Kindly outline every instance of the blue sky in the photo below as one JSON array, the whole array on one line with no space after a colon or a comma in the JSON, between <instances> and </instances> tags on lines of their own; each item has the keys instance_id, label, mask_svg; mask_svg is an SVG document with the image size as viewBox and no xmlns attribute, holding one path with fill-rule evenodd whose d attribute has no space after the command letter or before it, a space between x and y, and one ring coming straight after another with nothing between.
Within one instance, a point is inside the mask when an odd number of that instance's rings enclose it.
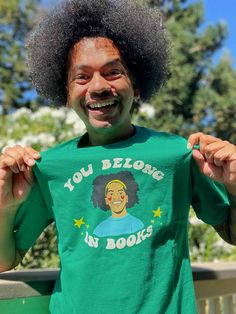
<instances>
[{"instance_id":1,"label":"blue sky","mask_svg":"<svg viewBox=\"0 0 236 314\"><path fill-rule=\"evenodd\" d=\"M204 4L205 10L205 21L204 25L214 24L218 21L223 21L227 23L228 27L229 34L224 44L224 46L221 50L217 52L213 61L217 62L224 51L230 51L233 61L233 65L236 69L236 0L202 0ZM51 5L60 1L58 0L43 0L43 3ZM199 0L189 0L189 2L195 2Z\"/></svg>"},{"instance_id":2,"label":"blue sky","mask_svg":"<svg viewBox=\"0 0 236 314\"><path fill-rule=\"evenodd\" d=\"M226 22L228 26L228 30L229 34L224 44L224 46L216 55L215 57L216 61L225 50L230 51L233 61L233 65L236 69L236 0L204 0L205 12L205 25L213 24L220 20Z\"/></svg>"}]
</instances>

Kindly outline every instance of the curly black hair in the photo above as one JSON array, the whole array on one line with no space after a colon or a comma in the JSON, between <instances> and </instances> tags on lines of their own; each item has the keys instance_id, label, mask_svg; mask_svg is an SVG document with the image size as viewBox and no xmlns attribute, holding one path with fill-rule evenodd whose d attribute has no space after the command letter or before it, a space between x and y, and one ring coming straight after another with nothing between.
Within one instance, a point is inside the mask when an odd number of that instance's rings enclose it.
<instances>
[{"instance_id":1,"label":"curly black hair","mask_svg":"<svg viewBox=\"0 0 236 314\"><path fill-rule=\"evenodd\" d=\"M141 100L148 100L160 87L166 79L168 71L169 41L162 23L162 17L159 10L142 6L131 0L66 0L50 11L42 20L30 35L28 39L28 56L29 76L32 82L39 94L54 102L58 105L65 105L67 96L66 87L67 67L68 53L75 43L86 37L105 37L111 39L118 48L125 63L134 78L135 87L139 88Z\"/></svg>"},{"instance_id":2,"label":"curly black hair","mask_svg":"<svg viewBox=\"0 0 236 314\"><path fill-rule=\"evenodd\" d=\"M125 191L128 196L128 202L126 206L128 208L132 207L135 204L139 202L138 196L137 193L139 189L138 185L135 181L133 176L131 172L126 171L122 171L122 172L105 175L101 175L95 178L93 182L93 187L92 200L95 208L99 206L102 210L106 211L110 210L110 208L105 202L105 189L107 184L111 181L115 180L119 180L123 182L126 186L126 190Z\"/></svg>"}]
</instances>

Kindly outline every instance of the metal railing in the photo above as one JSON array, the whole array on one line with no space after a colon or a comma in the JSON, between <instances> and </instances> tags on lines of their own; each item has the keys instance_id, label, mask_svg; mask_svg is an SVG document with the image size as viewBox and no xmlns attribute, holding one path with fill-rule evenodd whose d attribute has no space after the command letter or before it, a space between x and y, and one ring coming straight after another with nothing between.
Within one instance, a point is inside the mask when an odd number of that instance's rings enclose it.
<instances>
[{"instance_id":1,"label":"metal railing","mask_svg":"<svg viewBox=\"0 0 236 314\"><path fill-rule=\"evenodd\" d=\"M53 287L59 271L58 269L40 269L38 270L32 270L12 271L0 274L0 313L3 314L48 314L48 306ZM199 314L236 314L236 263L192 263L193 275Z\"/></svg>"},{"instance_id":2,"label":"metal railing","mask_svg":"<svg viewBox=\"0 0 236 314\"><path fill-rule=\"evenodd\" d=\"M236 314L236 263L200 263L196 264L192 264L194 281L196 296L199 312L199 314Z\"/></svg>"}]
</instances>

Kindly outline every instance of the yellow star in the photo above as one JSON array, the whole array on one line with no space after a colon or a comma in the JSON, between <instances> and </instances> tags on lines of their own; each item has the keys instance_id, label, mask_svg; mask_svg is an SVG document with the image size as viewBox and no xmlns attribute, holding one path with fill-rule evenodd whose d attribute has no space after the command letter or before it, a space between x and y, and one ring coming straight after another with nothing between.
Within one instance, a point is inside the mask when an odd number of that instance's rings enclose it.
<instances>
[{"instance_id":1,"label":"yellow star","mask_svg":"<svg viewBox=\"0 0 236 314\"><path fill-rule=\"evenodd\" d=\"M82 218L78 219L80 220L74 219L74 226L78 227L79 229L84 223L85 225L84 219L83 221L83 216Z\"/></svg>"},{"instance_id":2,"label":"yellow star","mask_svg":"<svg viewBox=\"0 0 236 314\"><path fill-rule=\"evenodd\" d=\"M159 217L160 218L162 214L161 208L159 207L158 209L154 210L153 209L154 217Z\"/></svg>"}]
</instances>

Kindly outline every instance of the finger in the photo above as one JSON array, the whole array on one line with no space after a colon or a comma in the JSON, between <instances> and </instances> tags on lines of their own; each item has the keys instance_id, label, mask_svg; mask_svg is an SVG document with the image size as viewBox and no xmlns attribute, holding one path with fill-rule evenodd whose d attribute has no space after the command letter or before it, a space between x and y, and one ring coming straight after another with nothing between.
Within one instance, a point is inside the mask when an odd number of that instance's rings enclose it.
<instances>
[{"instance_id":1,"label":"finger","mask_svg":"<svg viewBox=\"0 0 236 314\"><path fill-rule=\"evenodd\" d=\"M214 158L213 161L214 164L218 167L222 167L224 164L224 162L218 159Z\"/></svg>"},{"instance_id":2,"label":"finger","mask_svg":"<svg viewBox=\"0 0 236 314\"><path fill-rule=\"evenodd\" d=\"M40 155L37 151L30 147L23 147L19 145L14 146L23 157L23 160L26 164L25 169L28 166L33 166L35 164L35 160L40 158Z\"/></svg>"},{"instance_id":3,"label":"finger","mask_svg":"<svg viewBox=\"0 0 236 314\"><path fill-rule=\"evenodd\" d=\"M209 144L208 140L208 136L206 135L202 135L199 140L199 149L202 154L205 155L205 147Z\"/></svg>"},{"instance_id":4,"label":"finger","mask_svg":"<svg viewBox=\"0 0 236 314\"><path fill-rule=\"evenodd\" d=\"M206 149L210 144L217 143L221 143L222 141L222 140L210 135L205 135L201 136L199 141L200 151L205 155L207 153L208 153Z\"/></svg>"},{"instance_id":5,"label":"finger","mask_svg":"<svg viewBox=\"0 0 236 314\"><path fill-rule=\"evenodd\" d=\"M200 143L200 141L203 145L204 148L205 143L211 143L221 141L221 139L215 137L210 135L207 135L201 132L191 134L188 140L188 148L194 148L195 145L199 145Z\"/></svg>"},{"instance_id":6,"label":"finger","mask_svg":"<svg viewBox=\"0 0 236 314\"><path fill-rule=\"evenodd\" d=\"M17 173L19 173L19 168L17 163L15 159L10 156L6 155L2 155L0 158L0 169L9 168L12 172Z\"/></svg>"},{"instance_id":7,"label":"finger","mask_svg":"<svg viewBox=\"0 0 236 314\"><path fill-rule=\"evenodd\" d=\"M200 142L199 141L200 137L204 134L202 132L198 132L196 133L195 133L189 136L188 141L188 148L191 149Z\"/></svg>"},{"instance_id":8,"label":"finger","mask_svg":"<svg viewBox=\"0 0 236 314\"><path fill-rule=\"evenodd\" d=\"M15 166L16 164L18 168L21 172L22 171L22 167L24 163L23 154L23 148L21 146L17 145L13 147L10 147L6 148L4 152L4 156L9 157L10 157L15 160Z\"/></svg>"},{"instance_id":9,"label":"finger","mask_svg":"<svg viewBox=\"0 0 236 314\"><path fill-rule=\"evenodd\" d=\"M35 164L35 160L39 159L40 157L40 156L39 152L38 152L32 148L30 147L26 147L24 153L24 161L30 166Z\"/></svg>"},{"instance_id":10,"label":"finger","mask_svg":"<svg viewBox=\"0 0 236 314\"><path fill-rule=\"evenodd\" d=\"M214 157L215 153L227 145L226 142L227 141L223 141L219 140L221 141L216 141L216 142L205 145L204 150L204 156L207 161L211 163L214 163Z\"/></svg>"},{"instance_id":11,"label":"finger","mask_svg":"<svg viewBox=\"0 0 236 314\"><path fill-rule=\"evenodd\" d=\"M216 141L212 143L209 143L206 147L206 153L214 153L220 149L226 146L231 145L228 141L224 141L221 140L217 141Z\"/></svg>"},{"instance_id":12,"label":"finger","mask_svg":"<svg viewBox=\"0 0 236 314\"><path fill-rule=\"evenodd\" d=\"M35 163L35 159L36 159L40 158L40 154L32 148L30 147L23 147L19 145L15 145L14 147L10 147L5 149L5 155L8 155L16 159L20 171L25 171L27 168L27 166L32 167Z\"/></svg>"},{"instance_id":13,"label":"finger","mask_svg":"<svg viewBox=\"0 0 236 314\"><path fill-rule=\"evenodd\" d=\"M39 159L40 157L40 153L31 147L25 147L25 149L30 156L35 159Z\"/></svg>"},{"instance_id":14,"label":"finger","mask_svg":"<svg viewBox=\"0 0 236 314\"><path fill-rule=\"evenodd\" d=\"M217 167L214 163L210 163L206 161L205 161L204 157L199 150L193 150L193 157L195 160L201 172L208 177L213 180L220 180L218 179L222 177L222 167Z\"/></svg>"},{"instance_id":15,"label":"finger","mask_svg":"<svg viewBox=\"0 0 236 314\"><path fill-rule=\"evenodd\" d=\"M14 147L18 153L21 157L22 162L21 166L22 166L21 170L24 171L28 165L29 166L32 167L35 163L35 161L32 153L28 148L20 146L21 145L17 145ZM24 164L25 162L25 166Z\"/></svg>"},{"instance_id":16,"label":"finger","mask_svg":"<svg viewBox=\"0 0 236 314\"><path fill-rule=\"evenodd\" d=\"M229 160L234 159L236 158L236 148L233 144L229 144L229 145L223 147L214 153L214 160L225 161Z\"/></svg>"}]
</instances>

